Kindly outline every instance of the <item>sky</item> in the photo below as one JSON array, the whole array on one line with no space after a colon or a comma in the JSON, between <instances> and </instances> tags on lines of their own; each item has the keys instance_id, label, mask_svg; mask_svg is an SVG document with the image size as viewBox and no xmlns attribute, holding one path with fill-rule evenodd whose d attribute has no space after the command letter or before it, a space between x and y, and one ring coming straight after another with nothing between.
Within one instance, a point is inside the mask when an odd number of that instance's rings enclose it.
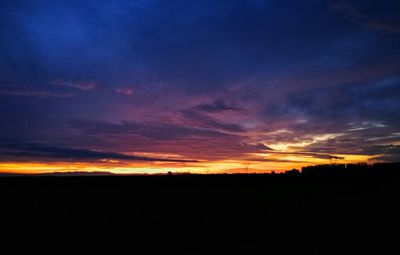
<instances>
[{"instance_id":1,"label":"sky","mask_svg":"<svg viewBox=\"0 0 400 255\"><path fill-rule=\"evenodd\" d=\"M85 171L122 173L163 173L167 172L222 173L282 171L309 165L329 163L332 156L339 157L340 163L400 161L400 2L396 0L303 0L207 0L195 1L127 0L115 1L59 0L2 0L0 6L0 172L31 173Z\"/></svg>"}]
</instances>

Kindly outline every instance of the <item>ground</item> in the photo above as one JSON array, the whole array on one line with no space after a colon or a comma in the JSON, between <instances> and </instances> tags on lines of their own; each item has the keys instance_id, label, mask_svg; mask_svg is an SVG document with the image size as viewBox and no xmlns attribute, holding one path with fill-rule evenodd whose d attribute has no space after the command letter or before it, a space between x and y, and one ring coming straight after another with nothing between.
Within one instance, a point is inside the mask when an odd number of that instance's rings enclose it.
<instances>
[{"instance_id":1,"label":"ground","mask_svg":"<svg viewBox=\"0 0 400 255\"><path fill-rule=\"evenodd\" d=\"M149 253L163 254L168 251L185 254L356 254L366 251L374 251L380 254L386 254L385 250L391 250L395 236L391 230L395 230L399 211L397 206L400 187L398 174L318 176L294 175L180 175L150 176L48 177L9 177L0 179L3 226L9 239L24 240L39 238L44 246L54 238L67 248L79 243L91 244L90 239L96 240L92 247L98 248L118 240L120 247L125 245L132 251L144 249Z\"/></svg>"}]
</instances>

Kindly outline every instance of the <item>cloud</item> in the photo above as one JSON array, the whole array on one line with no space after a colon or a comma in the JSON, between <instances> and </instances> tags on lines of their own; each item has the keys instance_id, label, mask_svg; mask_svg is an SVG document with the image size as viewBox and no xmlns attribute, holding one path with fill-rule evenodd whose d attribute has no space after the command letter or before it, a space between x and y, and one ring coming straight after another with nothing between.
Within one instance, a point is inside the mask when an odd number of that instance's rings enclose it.
<instances>
[{"instance_id":1,"label":"cloud","mask_svg":"<svg viewBox=\"0 0 400 255\"><path fill-rule=\"evenodd\" d=\"M396 125L400 124L396 121L400 116L397 110L400 105L400 92L399 88L400 80L396 77L388 78L388 77L383 78L365 82L355 83L347 83L333 87L327 87L321 86L317 88L307 89L298 92L294 94L290 93L284 98L282 98L280 104L273 104L267 103L264 113L266 118L272 120L291 121L293 126L288 129L300 129L309 125L313 125L328 124L340 128L353 122L360 123L366 122L371 123L378 123L382 125L389 123ZM302 119L304 121L297 121Z\"/></svg>"},{"instance_id":2,"label":"cloud","mask_svg":"<svg viewBox=\"0 0 400 255\"><path fill-rule=\"evenodd\" d=\"M399 80L397 76L390 77L386 76L381 78L360 82L345 83L335 86L304 89L295 93L289 93L285 96L280 98L278 103L274 101L268 102L265 108L263 119L267 122L272 123L267 129L266 135L261 135L264 143L268 145L277 144L285 144L293 151L293 155L306 156L323 159L335 154L364 155L373 157L377 155L392 155L387 157L380 157L375 159L395 159L398 152L385 149L389 144L399 144L398 130L400 130L399 116L400 99ZM287 130L291 132L276 132L281 129ZM328 134L339 134L329 138ZM329 139L318 139L325 136ZM281 152L272 151L276 154Z\"/></svg>"},{"instance_id":3,"label":"cloud","mask_svg":"<svg viewBox=\"0 0 400 255\"><path fill-rule=\"evenodd\" d=\"M358 131L371 129L376 128L383 128L387 126L381 123L375 122L362 121L364 122L361 122L349 123L350 128L345 131L350 131L350 132L354 131Z\"/></svg>"},{"instance_id":4,"label":"cloud","mask_svg":"<svg viewBox=\"0 0 400 255\"><path fill-rule=\"evenodd\" d=\"M253 148L257 150L264 151L269 151L273 150L273 149L269 147L262 143L257 143L255 144L248 144L248 146Z\"/></svg>"},{"instance_id":5,"label":"cloud","mask_svg":"<svg viewBox=\"0 0 400 255\"><path fill-rule=\"evenodd\" d=\"M283 159L267 157L265 158L243 158L243 161L249 162L253 162L270 163L303 163L301 164L309 163L308 161L292 160L287 159Z\"/></svg>"},{"instance_id":6,"label":"cloud","mask_svg":"<svg viewBox=\"0 0 400 255\"><path fill-rule=\"evenodd\" d=\"M245 131L243 127L241 125L233 123L229 123L220 121L207 115L195 110L185 110L181 112L182 118L181 120L183 124L187 125L188 126L193 126L195 127L205 129L203 128L214 130L218 130L224 132L243 132Z\"/></svg>"},{"instance_id":7,"label":"cloud","mask_svg":"<svg viewBox=\"0 0 400 255\"><path fill-rule=\"evenodd\" d=\"M47 88L41 88L30 86L0 86L0 94L6 95L17 96L26 96L47 97L55 97L64 98L71 97L75 96L75 93L70 91L58 91L53 89Z\"/></svg>"},{"instance_id":8,"label":"cloud","mask_svg":"<svg viewBox=\"0 0 400 255\"><path fill-rule=\"evenodd\" d=\"M184 139L198 137L207 137L211 138L220 137L230 137L231 135L217 131L184 126L171 123L145 122L124 121L118 124L109 123L100 121L95 121L75 120L71 121L72 127L81 131L84 135L107 134L120 134L135 135L157 140L171 140Z\"/></svg>"},{"instance_id":9,"label":"cloud","mask_svg":"<svg viewBox=\"0 0 400 255\"><path fill-rule=\"evenodd\" d=\"M230 111L242 113L245 113L246 111L245 109L241 107L226 100L216 100L211 103L207 104L202 104L195 107L193 109L200 111L202 111L212 113L219 112Z\"/></svg>"},{"instance_id":10,"label":"cloud","mask_svg":"<svg viewBox=\"0 0 400 255\"><path fill-rule=\"evenodd\" d=\"M373 158L374 160L388 162L400 162L400 145L395 145L389 144L387 145L382 145L374 146L370 148L370 153L377 155L380 155Z\"/></svg>"},{"instance_id":11,"label":"cloud","mask_svg":"<svg viewBox=\"0 0 400 255\"><path fill-rule=\"evenodd\" d=\"M122 88L116 88L115 91L118 95L119 94L130 96L134 94L134 92L133 88L129 88L126 87Z\"/></svg>"},{"instance_id":12,"label":"cloud","mask_svg":"<svg viewBox=\"0 0 400 255\"><path fill-rule=\"evenodd\" d=\"M50 83L52 84L60 86L64 86L66 87L73 88L84 91L94 90L94 89L98 88L98 84L92 81L66 81L57 79Z\"/></svg>"},{"instance_id":13,"label":"cloud","mask_svg":"<svg viewBox=\"0 0 400 255\"><path fill-rule=\"evenodd\" d=\"M109 148L114 147L118 150L129 151L131 147L136 151L152 153L163 153L180 155L185 158L191 158L205 160L209 160L228 159L233 157L237 158L250 153L261 153L271 149L267 146L261 143L251 143L247 142L248 138L244 133L232 134L220 131L210 128L201 128L191 125L187 122L183 123L179 122L133 122L109 123L101 121L83 120L73 120L71 123L72 127L80 133L79 138L86 140L91 139L93 144L101 148L105 146Z\"/></svg>"},{"instance_id":14,"label":"cloud","mask_svg":"<svg viewBox=\"0 0 400 255\"><path fill-rule=\"evenodd\" d=\"M25 77L14 70L8 70L8 72L0 72L0 94L7 95L17 96L56 97L72 97L76 95L80 91L87 91L96 89L98 86L95 82L87 81L83 81L69 82L57 79L50 82L42 79L34 80L28 78L30 77Z\"/></svg>"},{"instance_id":15,"label":"cloud","mask_svg":"<svg viewBox=\"0 0 400 255\"><path fill-rule=\"evenodd\" d=\"M85 161L106 159L117 160L140 161L148 161L171 162L197 162L194 160L174 159L160 158L145 157L141 156L129 155L119 153L98 151L94 150L71 148L62 147L42 144L28 143L22 143L18 144L14 143L15 144L0 144L0 148L2 148L1 155L4 157L26 157L32 159L56 159L60 160Z\"/></svg>"},{"instance_id":16,"label":"cloud","mask_svg":"<svg viewBox=\"0 0 400 255\"><path fill-rule=\"evenodd\" d=\"M330 7L334 10L338 11L344 14L346 18L355 23L357 23L366 28L374 30L397 34L400 33L400 20L390 20L382 18L378 18L366 13L356 6L348 1L342 1L338 2L330 2ZM381 1L378 5L382 5Z\"/></svg>"}]
</instances>

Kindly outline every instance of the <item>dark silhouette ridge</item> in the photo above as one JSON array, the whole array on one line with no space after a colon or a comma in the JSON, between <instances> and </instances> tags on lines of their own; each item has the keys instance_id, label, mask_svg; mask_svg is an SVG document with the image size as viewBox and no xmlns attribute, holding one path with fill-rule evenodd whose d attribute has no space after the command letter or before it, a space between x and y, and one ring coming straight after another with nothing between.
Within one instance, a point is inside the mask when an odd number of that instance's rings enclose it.
<instances>
[{"instance_id":1,"label":"dark silhouette ridge","mask_svg":"<svg viewBox=\"0 0 400 255\"><path fill-rule=\"evenodd\" d=\"M53 240L67 247L74 247L79 244L88 245L93 249L109 246L114 252L119 248L138 254L305 254L359 254L367 252L386 254L398 245L392 230L398 221L399 210L397 203L400 192L399 163L391 164L379 164L323 165L304 168L302 172L293 169L285 174L240 174L200 175L185 174L181 175L93 176L73 176L66 178L49 175L39 177L21 176L17 178L0 178L0 216L3 233L8 233L6 237L17 240L22 235L40 239L41 248ZM90 238L96 239L91 244ZM145 252L138 251L145 248Z\"/></svg>"},{"instance_id":2,"label":"dark silhouette ridge","mask_svg":"<svg viewBox=\"0 0 400 255\"><path fill-rule=\"evenodd\" d=\"M0 177L25 177L29 176L34 177L47 177L51 176L58 177L67 177L72 176L70 177L87 176L111 176L116 174L109 172L87 172L77 171L75 172L56 172L46 173L32 174L4 173L0 173Z\"/></svg>"},{"instance_id":3,"label":"dark silhouette ridge","mask_svg":"<svg viewBox=\"0 0 400 255\"><path fill-rule=\"evenodd\" d=\"M396 162L397 163L381 163L369 164L365 163L351 164L341 164L319 165L303 167L301 173L304 175L328 175L332 176L339 175L380 175L384 174L391 175L399 175L400 163Z\"/></svg>"}]
</instances>

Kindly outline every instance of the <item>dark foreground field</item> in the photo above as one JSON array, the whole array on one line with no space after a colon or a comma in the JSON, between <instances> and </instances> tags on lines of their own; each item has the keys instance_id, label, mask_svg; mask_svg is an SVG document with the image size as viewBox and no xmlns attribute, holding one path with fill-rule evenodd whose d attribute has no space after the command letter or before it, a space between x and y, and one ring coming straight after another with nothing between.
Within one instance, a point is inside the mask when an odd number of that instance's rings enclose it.
<instances>
[{"instance_id":1,"label":"dark foreground field","mask_svg":"<svg viewBox=\"0 0 400 255\"><path fill-rule=\"evenodd\" d=\"M335 176L277 175L203 175L141 176L121 177L117 176L87 177L16 177L0 178L2 232L7 236L1 240L3 245L11 240L17 240L19 244L13 248L24 247L29 240L36 240L29 249L42 249L56 243L55 253L84 244L92 250L111 249L115 251L123 247L126 254L172 253L189 254L362 254L368 251L374 254L398 254L398 229L400 187L398 174L360 174Z\"/></svg>"}]
</instances>

